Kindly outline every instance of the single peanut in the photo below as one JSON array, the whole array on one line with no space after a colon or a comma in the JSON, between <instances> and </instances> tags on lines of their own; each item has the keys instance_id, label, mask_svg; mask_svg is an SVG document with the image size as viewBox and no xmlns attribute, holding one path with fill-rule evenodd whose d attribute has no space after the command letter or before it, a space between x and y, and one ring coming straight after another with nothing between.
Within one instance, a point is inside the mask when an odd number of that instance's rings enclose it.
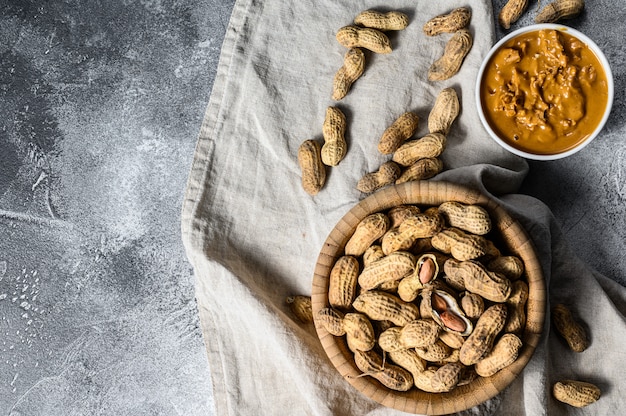
<instances>
[{"instance_id":1,"label":"single peanut","mask_svg":"<svg viewBox=\"0 0 626 416\"><path fill-rule=\"evenodd\" d=\"M522 280L517 280L512 283L512 292L506 302L508 306L508 316L504 331L520 335L526 326L526 305L529 295L529 289L527 283Z\"/></svg>"},{"instance_id":2,"label":"single peanut","mask_svg":"<svg viewBox=\"0 0 626 416\"><path fill-rule=\"evenodd\" d=\"M412 205L398 205L388 210L387 214L391 221L390 228L398 227L405 219L409 217L420 213L421 211L418 206Z\"/></svg>"},{"instance_id":3,"label":"single peanut","mask_svg":"<svg viewBox=\"0 0 626 416\"><path fill-rule=\"evenodd\" d=\"M440 328L433 320L425 319L416 319L404 325L400 331L398 341L406 348L419 348L426 347L435 343L439 337Z\"/></svg>"},{"instance_id":4,"label":"single peanut","mask_svg":"<svg viewBox=\"0 0 626 416\"><path fill-rule=\"evenodd\" d=\"M429 114L428 121L428 129L430 133L440 133L444 135L448 135L452 125L460 113L460 102L456 90L450 86L440 91Z\"/></svg>"},{"instance_id":5,"label":"single peanut","mask_svg":"<svg viewBox=\"0 0 626 416\"><path fill-rule=\"evenodd\" d=\"M325 183L326 179L326 168L321 159L321 147L317 141L313 140L305 140L300 146L298 152L298 160L302 174L301 181L303 189L310 195L316 195L321 190Z\"/></svg>"},{"instance_id":6,"label":"single peanut","mask_svg":"<svg viewBox=\"0 0 626 416\"><path fill-rule=\"evenodd\" d=\"M474 367L478 375L485 377L489 377L513 363L517 358L522 345L521 339L516 335L509 333L505 333L495 344L491 352L487 354L484 358L477 362Z\"/></svg>"},{"instance_id":7,"label":"single peanut","mask_svg":"<svg viewBox=\"0 0 626 416\"><path fill-rule=\"evenodd\" d=\"M563 380L554 384L553 389L553 394L556 399L571 406L579 408L587 406L597 401L601 395L601 390L594 384L586 382L574 380Z\"/></svg>"},{"instance_id":8,"label":"single peanut","mask_svg":"<svg viewBox=\"0 0 626 416\"><path fill-rule=\"evenodd\" d=\"M485 306L483 298L479 295L474 293L469 292L465 292L461 298L461 307L464 312L468 318L473 319L478 319L484 311Z\"/></svg>"},{"instance_id":9,"label":"single peanut","mask_svg":"<svg viewBox=\"0 0 626 416\"><path fill-rule=\"evenodd\" d=\"M488 354L492 349L495 338L503 328L506 321L507 309L505 304L499 303L489 307L478 320L473 331L466 340L460 350L460 361L467 366L475 364Z\"/></svg>"},{"instance_id":10,"label":"single peanut","mask_svg":"<svg viewBox=\"0 0 626 416\"><path fill-rule=\"evenodd\" d=\"M397 150L393 153L392 160L398 164L405 167L410 166L419 160L425 158L434 158L440 156L446 148L446 137L440 133L430 133L418 139L410 140L405 142L397 148Z\"/></svg>"},{"instance_id":11,"label":"single peanut","mask_svg":"<svg viewBox=\"0 0 626 416\"><path fill-rule=\"evenodd\" d=\"M431 242L436 249L445 253L451 254L456 259L461 261L466 260L476 259L487 254L487 241L484 237L466 233L459 229L452 227L443 230L432 237Z\"/></svg>"},{"instance_id":12,"label":"single peanut","mask_svg":"<svg viewBox=\"0 0 626 416\"><path fill-rule=\"evenodd\" d=\"M589 342L587 334L584 328L574 317L570 309L565 304L556 304L552 309L552 320L558 333L563 337L571 349L576 352L581 352L587 349L589 345Z\"/></svg>"},{"instance_id":13,"label":"single peanut","mask_svg":"<svg viewBox=\"0 0 626 416\"><path fill-rule=\"evenodd\" d=\"M305 323L313 322L312 305L310 296L296 295L286 297L286 302L294 315L300 322Z\"/></svg>"},{"instance_id":14,"label":"single peanut","mask_svg":"<svg viewBox=\"0 0 626 416\"><path fill-rule=\"evenodd\" d=\"M413 271L415 266L416 260L412 253L401 251L397 251L387 255L365 267L358 277L358 283L362 289L367 290L373 289L378 287L383 283L388 281L399 280Z\"/></svg>"},{"instance_id":15,"label":"single peanut","mask_svg":"<svg viewBox=\"0 0 626 416\"><path fill-rule=\"evenodd\" d=\"M452 349L446 344L442 340L437 339L432 343L428 345L421 347L416 347L415 349L418 355L425 360L431 362L442 362L448 358L452 354Z\"/></svg>"},{"instance_id":16,"label":"single peanut","mask_svg":"<svg viewBox=\"0 0 626 416\"><path fill-rule=\"evenodd\" d=\"M355 365L366 375L373 377L386 387L393 390L400 391L408 391L413 385L413 377L409 371L399 366L383 362L382 358L375 352L371 351L355 351Z\"/></svg>"},{"instance_id":17,"label":"single peanut","mask_svg":"<svg viewBox=\"0 0 626 416\"><path fill-rule=\"evenodd\" d=\"M448 13L436 16L427 21L423 27L423 32L428 36L435 36L442 33L453 33L468 26L471 18L471 10L466 7L461 7L455 9Z\"/></svg>"},{"instance_id":18,"label":"single peanut","mask_svg":"<svg viewBox=\"0 0 626 416\"><path fill-rule=\"evenodd\" d=\"M431 81L440 81L448 79L458 73L465 58L472 46L473 42L471 33L466 29L461 29L455 33L447 43L443 55L430 66L428 73L428 79Z\"/></svg>"},{"instance_id":19,"label":"single peanut","mask_svg":"<svg viewBox=\"0 0 626 416\"><path fill-rule=\"evenodd\" d=\"M408 16L402 12L394 11L390 11L386 13L382 13L374 10L367 10L358 14L354 19L354 23L361 26L376 29L381 31L402 30L408 26L409 22Z\"/></svg>"},{"instance_id":20,"label":"single peanut","mask_svg":"<svg viewBox=\"0 0 626 416\"><path fill-rule=\"evenodd\" d=\"M401 168L393 161L389 161L382 164L377 171L365 174L359 181L357 185L358 190L364 193L370 193L389 185L394 184L401 173Z\"/></svg>"},{"instance_id":21,"label":"single peanut","mask_svg":"<svg viewBox=\"0 0 626 416\"><path fill-rule=\"evenodd\" d=\"M491 219L486 209L478 205L472 205L464 204L454 201L449 201L439 205L438 209L449 225L474 234L481 235L487 234L491 229Z\"/></svg>"},{"instance_id":22,"label":"single peanut","mask_svg":"<svg viewBox=\"0 0 626 416\"><path fill-rule=\"evenodd\" d=\"M334 74L332 99L338 101L345 97L348 93L355 81L360 78L364 71L365 67L365 56L363 52L360 48L350 48L344 56L343 66Z\"/></svg>"},{"instance_id":23,"label":"single peanut","mask_svg":"<svg viewBox=\"0 0 626 416\"><path fill-rule=\"evenodd\" d=\"M325 119L323 126L323 135L325 142L321 149L321 154L322 162L328 166L336 166L345 157L347 150L347 144L344 136L346 129L346 118L344 114L338 107L327 107Z\"/></svg>"},{"instance_id":24,"label":"single peanut","mask_svg":"<svg viewBox=\"0 0 626 416\"><path fill-rule=\"evenodd\" d=\"M346 255L361 256L370 245L375 241L382 237L389 227L390 221L388 217L383 213L375 213L367 216L359 222L353 234L346 244L344 251Z\"/></svg>"},{"instance_id":25,"label":"single peanut","mask_svg":"<svg viewBox=\"0 0 626 416\"><path fill-rule=\"evenodd\" d=\"M363 255L362 259L364 268L376 261L384 257L385 255L380 245L374 244L367 248Z\"/></svg>"},{"instance_id":26,"label":"single peanut","mask_svg":"<svg viewBox=\"0 0 626 416\"><path fill-rule=\"evenodd\" d=\"M344 317L342 323L346 336L346 340L349 348L353 352L357 350L362 351L369 351L374 347L376 340L373 327L370 321L365 315L358 313L347 313Z\"/></svg>"},{"instance_id":27,"label":"single peanut","mask_svg":"<svg viewBox=\"0 0 626 416\"><path fill-rule=\"evenodd\" d=\"M364 48L376 53L385 54L391 53L392 51L391 43L388 37L382 32L376 29L368 28L362 28L354 26L347 26L340 29L336 34L337 41L343 46L347 48Z\"/></svg>"},{"instance_id":28,"label":"single peanut","mask_svg":"<svg viewBox=\"0 0 626 416\"><path fill-rule=\"evenodd\" d=\"M328 307L320 309L317 313L316 318L316 323L319 323L326 331L335 336L341 336L345 335L345 330L343 326L343 322L344 314L332 308Z\"/></svg>"},{"instance_id":29,"label":"single peanut","mask_svg":"<svg viewBox=\"0 0 626 416\"><path fill-rule=\"evenodd\" d=\"M511 281L496 273L488 271L485 266L476 261L470 260L458 262L458 260L452 259L448 259L444 265L444 272L455 273L462 278L466 290L479 295L488 300L495 302L505 302L511 294L512 290L512 286Z\"/></svg>"},{"instance_id":30,"label":"single peanut","mask_svg":"<svg viewBox=\"0 0 626 416\"><path fill-rule=\"evenodd\" d=\"M487 268L491 271L502 274L510 280L514 281L522 277L524 270L524 264L521 259L517 257L512 255L506 256L497 256L487 264Z\"/></svg>"},{"instance_id":31,"label":"single peanut","mask_svg":"<svg viewBox=\"0 0 626 416\"><path fill-rule=\"evenodd\" d=\"M431 380L431 386L435 391L442 392L450 391L456 387L461 379L462 373L465 367L461 363L453 362L444 365L438 369L436 371Z\"/></svg>"},{"instance_id":32,"label":"single peanut","mask_svg":"<svg viewBox=\"0 0 626 416\"><path fill-rule=\"evenodd\" d=\"M353 256L345 255L337 259L330 272L329 279L328 299L331 306L340 309L349 309L355 297L357 286L357 281L360 270L359 261Z\"/></svg>"},{"instance_id":33,"label":"single peanut","mask_svg":"<svg viewBox=\"0 0 626 416\"><path fill-rule=\"evenodd\" d=\"M573 18L579 15L584 8L585 4L584 0L557 0L545 6L538 14L535 18L535 23L553 23L563 19Z\"/></svg>"},{"instance_id":34,"label":"single peanut","mask_svg":"<svg viewBox=\"0 0 626 416\"><path fill-rule=\"evenodd\" d=\"M409 112L405 112L396 119L383 133L378 144L378 149L381 154L391 154L405 141L413 135L418 126L419 118L415 113Z\"/></svg>"},{"instance_id":35,"label":"single peanut","mask_svg":"<svg viewBox=\"0 0 626 416\"><path fill-rule=\"evenodd\" d=\"M517 22L526 9L528 5L528 0L509 0L503 7L500 12L498 18L499 24L505 29L509 29L512 23Z\"/></svg>"},{"instance_id":36,"label":"single peanut","mask_svg":"<svg viewBox=\"0 0 626 416\"><path fill-rule=\"evenodd\" d=\"M432 178L443 170L443 162L438 158L424 158L419 160L404 170L400 176L396 181L396 184L400 184L406 182L424 180Z\"/></svg>"},{"instance_id":37,"label":"single peanut","mask_svg":"<svg viewBox=\"0 0 626 416\"><path fill-rule=\"evenodd\" d=\"M389 293L373 290L362 293L358 296L353 303L353 308L365 314L371 319L380 321L384 320L388 320L392 322L397 326L403 326L419 318L419 308L414 304L405 302L396 296Z\"/></svg>"}]
</instances>

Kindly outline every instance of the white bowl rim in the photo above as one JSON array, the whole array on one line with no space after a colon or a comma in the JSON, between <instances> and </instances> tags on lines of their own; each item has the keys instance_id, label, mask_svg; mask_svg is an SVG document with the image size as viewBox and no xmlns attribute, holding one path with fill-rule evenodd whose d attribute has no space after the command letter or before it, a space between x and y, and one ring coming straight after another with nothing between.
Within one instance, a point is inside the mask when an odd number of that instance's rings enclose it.
<instances>
[{"instance_id":1,"label":"white bowl rim","mask_svg":"<svg viewBox=\"0 0 626 416\"><path fill-rule=\"evenodd\" d=\"M552 23L540 23L526 26L513 31L508 34L495 43L486 55L479 69L476 83L475 96L478 114L483 125L491 137L502 147L512 153L527 159L536 160L555 160L567 157L581 150L597 137L604 127L611 112L614 98L614 81L610 65L605 55L596 43L586 35L576 29L565 25ZM484 72L489 61L496 51L506 42L515 37L524 33L539 31L540 30L549 29L562 31L572 35L587 45L596 55L606 73L607 83L607 105L603 116L598 125L586 140L569 150L564 152L553 154L536 154L527 152L514 147L507 143L498 136L489 124L483 112L481 96L481 82Z\"/></svg>"}]
</instances>

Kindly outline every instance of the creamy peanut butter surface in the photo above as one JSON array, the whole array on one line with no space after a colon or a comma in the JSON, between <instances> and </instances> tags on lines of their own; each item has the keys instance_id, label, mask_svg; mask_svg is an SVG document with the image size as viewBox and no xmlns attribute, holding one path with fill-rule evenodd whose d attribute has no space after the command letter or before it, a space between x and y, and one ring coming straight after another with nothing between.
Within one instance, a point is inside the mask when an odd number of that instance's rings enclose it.
<instances>
[{"instance_id":1,"label":"creamy peanut butter surface","mask_svg":"<svg viewBox=\"0 0 626 416\"><path fill-rule=\"evenodd\" d=\"M569 150L586 139L601 121L608 102L608 85L606 75L597 57L588 46L565 31L557 30L540 30L519 35L504 44L493 56L485 69L482 80L483 109L490 126L502 139L518 149L537 154L554 154Z\"/></svg>"}]
</instances>

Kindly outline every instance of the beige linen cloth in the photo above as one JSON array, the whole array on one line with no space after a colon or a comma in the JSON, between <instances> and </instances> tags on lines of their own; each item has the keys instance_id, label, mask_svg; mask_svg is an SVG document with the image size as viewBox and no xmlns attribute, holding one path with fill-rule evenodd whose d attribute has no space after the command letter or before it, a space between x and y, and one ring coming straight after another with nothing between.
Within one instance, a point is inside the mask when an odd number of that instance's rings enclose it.
<instances>
[{"instance_id":1,"label":"beige linen cloth","mask_svg":"<svg viewBox=\"0 0 626 416\"><path fill-rule=\"evenodd\" d=\"M284 300L291 294L310 294L313 272L319 251L334 224L364 196L354 188L360 177L389 159L376 151L380 135L403 111L415 111L422 118L416 137L425 134L427 115L440 89L451 85L461 97L462 112L451 130L443 157L445 171L432 180L447 180L472 186L499 199L526 228L537 247L549 288L549 302L566 302L581 316L591 335L591 347L581 354L573 353L551 329L547 317L545 335L522 375L508 389L483 405L463 413L489 415L621 414L626 408L624 375L626 328L624 321L626 289L583 265L565 245L548 209L535 199L515 194L528 169L526 162L500 149L487 135L480 124L474 99L475 79L481 60L495 41L491 1L470 1L473 14L470 27L475 42L459 73L448 81L432 83L425 78L429 65L440 56L450 35L427 38L421 28L429 18L459 6L459 1L422 1L278 0L237 0L223 44L218 71L199 137L186 193L182 217L183 240L196 277L198 309L210 364L216 415L401 415L370 400L342 379L325 355L312 326L296 323ZM335 39L336 30L350 23L359 11L370 8L403 11L411 17L408 29L390 35L394 50L390 55L366 54L366 70L345 99L337 103L330 99L333 75L342 64L345 50ZM348 117L348 155L338 166L330 169L325 188L312 198L302 188L296 152L303 139L319 139L327 106L338 105ZM564 377L595 382L604 391L600 401L579 411L551 399L551 384Z\"/></svg>"}]
</instances>

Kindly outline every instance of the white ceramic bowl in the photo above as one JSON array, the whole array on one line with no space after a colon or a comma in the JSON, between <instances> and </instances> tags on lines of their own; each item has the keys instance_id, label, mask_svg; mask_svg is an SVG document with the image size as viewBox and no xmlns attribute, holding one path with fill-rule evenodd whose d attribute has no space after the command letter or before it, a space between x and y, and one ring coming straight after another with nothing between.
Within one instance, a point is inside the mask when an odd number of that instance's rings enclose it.
<instances>
[{"instance_id":1,"label":"white ceramic bowl","mask_svg":"<svg viewBox=\"0 0 626 416\"><path fill-rule=\"evenodd\" d=\"M570 27L558 24L534 24L514 31L505 36L492 47L486 56L479 70L476 85L475 98L480 118L483 125L493 139L501 146L505 149L517 155L528 159L539 160L553 160L563 158L571 155L579 151L590 143L600 132L603 128L609 116L612 107L614 95L614 82L609 63L605 56L595 42L581 32ZM508 142L501 138L491 126L485 114L482 99L482 83L483 75L493 55L507 42L513 38L526 33L542 30L545 29L551 29L565 32L569 35L575 37L592 50L600 62L606 75L608 91L608 100L602 118L590 135L583 141L571 149L557 153L543 154L531 153L522 149L515 147Z\"/></svg>"}]
</instances>

